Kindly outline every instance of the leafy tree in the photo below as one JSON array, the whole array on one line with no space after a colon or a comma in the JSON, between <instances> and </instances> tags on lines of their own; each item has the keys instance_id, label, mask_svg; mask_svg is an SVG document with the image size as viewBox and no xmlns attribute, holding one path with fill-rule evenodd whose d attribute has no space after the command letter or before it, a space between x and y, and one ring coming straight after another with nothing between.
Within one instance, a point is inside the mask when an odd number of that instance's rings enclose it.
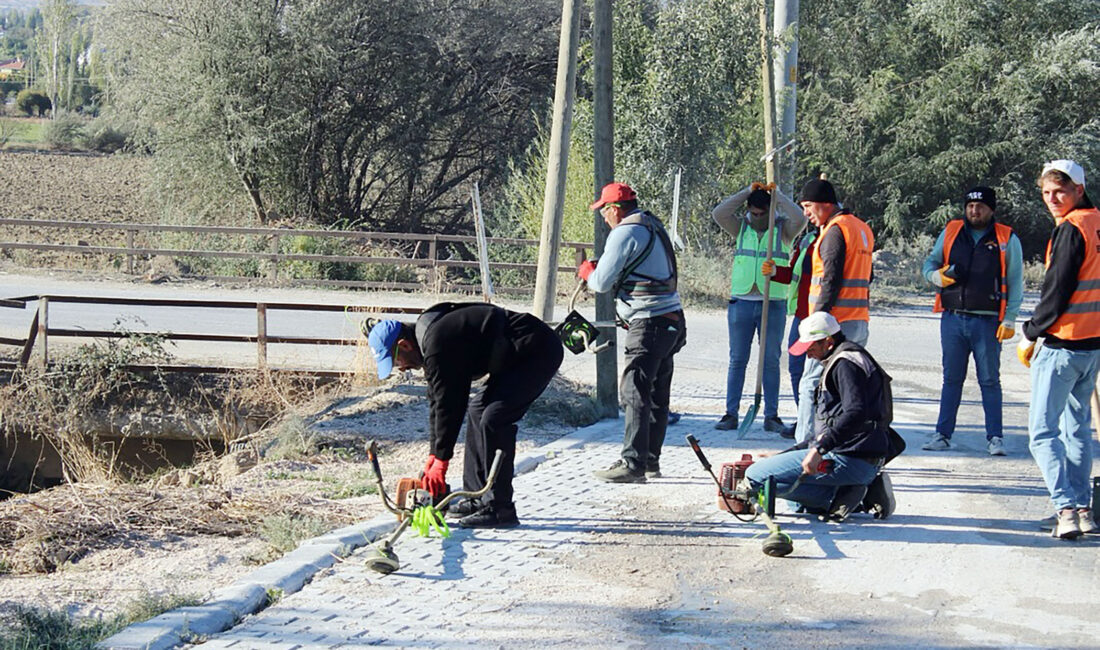
<instances>
[{"instance_id":1,"label":"leafy tree","mask_svg":"<svg viewBox=\"0 0 1100 650\"><path fill-rule=\"evenodd\" d=\"M31 117L37 111L38 115L43 115L53 107L48 97L42 92L28 89L24 89L17 94L15 104L17 110Z\"/></svg>"},{"instance_id":2,"label":"leafy tree","mask_svg":"<svg viewBox=\"0 0 1100 650\"><path fill-rule=\"evenodd\" d=\"M42 4L42 23L38 38L39 57L45 64L46 83L47 93L53 106L58 106L69 52L68 43L76 16L76 4L71 0L45 0Z\"/></svg>"}]
</instances>

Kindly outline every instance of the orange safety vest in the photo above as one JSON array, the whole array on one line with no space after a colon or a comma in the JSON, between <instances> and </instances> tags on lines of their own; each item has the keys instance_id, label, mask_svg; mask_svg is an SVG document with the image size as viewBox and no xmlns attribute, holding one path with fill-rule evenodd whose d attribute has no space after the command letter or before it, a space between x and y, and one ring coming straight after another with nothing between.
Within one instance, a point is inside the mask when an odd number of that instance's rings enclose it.
<instances>
[{"instance_id":1,"label":"orange safety vest","mask_svg":"<svg viewBox=\"0 0 1100 650\"><path fill-rule=\"evenodd\" d=\"M820 256L820 245L831 228L840 228L845 242L845 258L843 266L843 277L838 297L830 312L838 322L857 320L869 321L869 292L874 244L874 236L868 225L850 212L844 212L837 215L823 227L813 251L811 284L809 294L811 310L820 295L825 263Z\"/></svg>"},{"instance_id":2,"label":"orange safety vest","mask_svg":"<svg viewBox=\"0 0 1100 650\"><path fill-rule=\"evenodd\" d=\"M1045 333L1063 340L1081 340L1100 337L1100 211L1095 208L1073 210L1060 220L1057 225L1068 220L1080 233L1085 243L1085 258L1078 271L1077 284L1065 310ZM1049 269L1052 242L1048 241L1045 264Z\"/></svg>"},{"instance_id":3,"label":"orange safety vest","mask_svg":"<svg viewBox=\"0 0 1100 650\"><path fill-rule=\"evenodd\" d=\"M1006 266L1006 251L1009 240L1013 232L1009 226L1000 223L994 222L996 240L998 244L1000 264L1000 295L999 320L1003 321L1006 310L1007 287ZM947 223L945 230L943 248L943 256L944 264L949 264L951 249L958 235L962 230L965 220L957 219ZM942 289L937 288L933 312L943 312L941 296Z\"/></svg>"}]
</instances>

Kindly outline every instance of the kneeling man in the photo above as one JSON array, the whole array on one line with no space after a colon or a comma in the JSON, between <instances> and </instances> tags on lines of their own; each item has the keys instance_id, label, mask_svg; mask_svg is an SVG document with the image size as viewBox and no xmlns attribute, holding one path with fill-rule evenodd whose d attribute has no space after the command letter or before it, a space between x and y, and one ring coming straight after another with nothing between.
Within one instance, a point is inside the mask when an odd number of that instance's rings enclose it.
<instances>
[{"instance_id":1,"label":"kneeling man","mask_svg":"<svg viewBox=\"0 0 1100 650\"><path fill-rule=\"evenodd\" d=\"M890 454L888 423L891 407L886 389L887 377L878 364L862 346L846 340L836 319L826 312L814 312L799 324L799 338L789 349L790 354L807 356L823 364L823 375L814 396L815 432L811 438L785 452L760 460L749 467L745 475L755 490L760 490L771 476L775 478L776 496L799 503L807 511L827 514L834 519L843 520L861 504L874 511L877 518L884 518L893 512L893 493L887 476L879 472Z\"/></svg>"}]
</instances>

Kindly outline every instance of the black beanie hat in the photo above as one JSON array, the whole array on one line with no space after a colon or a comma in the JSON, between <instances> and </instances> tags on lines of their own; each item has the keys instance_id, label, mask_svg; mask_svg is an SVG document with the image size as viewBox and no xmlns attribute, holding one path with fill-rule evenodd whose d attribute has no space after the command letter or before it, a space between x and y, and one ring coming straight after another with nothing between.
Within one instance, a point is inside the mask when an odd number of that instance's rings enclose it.
<instances>
[{"instance_id":1,"label":"black beanie hat","mask_svg":"<svg viewBox=\"0 0 1100 650\"><path fill-rule=\"evenodd\" d=\"M800 201L804 201L836 204L838 203L833 185L828 181L823 178L815 178L806 183L802 189Z\"/></svg>"},{"instance_id":2,"label":"black beanie hat","mask_svg":"<svg viewBox=\"0 0 1100 650\"><path fill-rule=\"evenodd\" d=\"M761 189L755 189L748 195L747 202L750 207L761 209L768 209L770 206L771 195L767 190Z\"/></svg>"},{"instance_id":3,"label":"black beanie hat","mask_svg":"<svg viewBox=\"0 0 1100 650\"><path fill-rule=\"evenodd\" d=\"M993 189L986 186L975 186L968 191L965 197L964 203L964 207L971 202L977 201L985 204L992 210L996 211L996 197Z\"/></svg>"}]
</instances>

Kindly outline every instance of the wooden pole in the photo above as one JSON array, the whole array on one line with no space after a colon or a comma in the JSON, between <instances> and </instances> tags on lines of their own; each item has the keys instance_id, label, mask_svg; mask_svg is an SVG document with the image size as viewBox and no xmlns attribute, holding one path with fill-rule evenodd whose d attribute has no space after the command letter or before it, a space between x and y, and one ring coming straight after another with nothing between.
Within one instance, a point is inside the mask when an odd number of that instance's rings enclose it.
<instances>
[{"instance_id":1,"label":"wooden pole","mask_svg":"<svg viewBox=\"0 0 1100 650\"><path fill-rule=\"evenodd\" d=\"M593 198L597 197L603 186L614 181L613 75L612 0L594 0L593 48L594 54L594 187ZM612 345L596 355L596 395L601 414L605 417L616 417L618 413L617 358L616 346ZM596 320L605 322L613 321L615 314L614 296L610 293L596 294ZM597 211L593 216L595 254L597 258L602 255L610 229ZM605 339L616 340L618 330L614 326L603 329L601 333Z\"/></svg>"},{"instance_id":2,"label":"wooden pole","mask_svg":"<svg viewBox=\"0 0 1100 650\"><path fill-rule=\"evenodd\" d=\"M556 281L567 168L576 73L576 57L579 35L579 0L563 0L562 19L552 126L547 171L533 312L545 321L552 320L556 291Z\"/></svg>"},{"instance_id":3,"label":"wooden pole","mask_svg":"<svg viewBox=\"0 0 1100 650\"><path fill-rule=\"evenodd\" d=\"M258 369L262 371L267 368L268 363L267 354L267 311L266 304L262 303L256 304L257 322L257 355Z\"/></svg>"},{"instance_id":4,"label":"wooden pole","mask_svg":"<svg viewBox=\"0 0 1100 650\"><path fill-rule=\"evenodd\" d=\"M49 362L48 343L48 316L49 298L43 297L39 299L38 322L38 335L37 337L40 342L41 362L43 368L47 367Z\"/></svg>"}]
</instances>

